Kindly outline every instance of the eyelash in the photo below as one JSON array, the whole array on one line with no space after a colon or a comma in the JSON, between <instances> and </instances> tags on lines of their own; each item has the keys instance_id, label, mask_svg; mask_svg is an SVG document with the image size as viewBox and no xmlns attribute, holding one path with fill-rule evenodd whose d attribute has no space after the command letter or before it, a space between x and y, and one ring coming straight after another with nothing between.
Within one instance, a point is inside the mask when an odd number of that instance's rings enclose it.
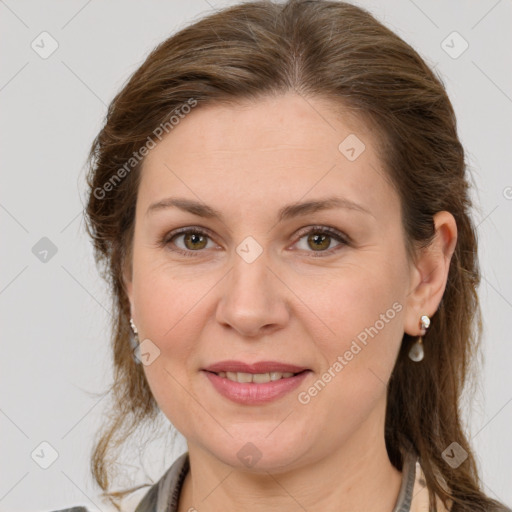
<instances>
[{"instance_id":1,"label":"eyelash","mask_svg":"<svg viewBox=\"0 0 512 512\"><path fill-rule=\"evenodd\" d=\"M324 255L331 255L343 246L351 246L350 236L344 235L336 229L325 226L311 226L305 231L300 231L298 241L311 233L328 235L341 244L325 251L306 251L314 253L309 257L324 257ZM207 237L211 239L209 233L202 228L187 227L167 234L159 240L158 247L168 247L173 239L181 235L185 235L191 233ZM196 257L200 254L193 254L202 252L202 250L193 251L189 250L186 251L179 248L175 248L171 250L187 257Z\"/></svg>"}]
</instances>

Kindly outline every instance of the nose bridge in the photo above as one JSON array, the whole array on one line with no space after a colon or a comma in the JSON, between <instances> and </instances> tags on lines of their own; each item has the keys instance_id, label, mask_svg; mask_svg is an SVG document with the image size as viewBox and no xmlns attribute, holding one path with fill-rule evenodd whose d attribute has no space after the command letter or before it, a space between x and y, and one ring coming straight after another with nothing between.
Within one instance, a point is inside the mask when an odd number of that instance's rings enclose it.
<instances>
[{"instance_id":1,"label":"nose bridge","mask_svg":"<svg viewBox=\"0 0 512 512\"><path fill-rule=\"evenodd\" d=\"M224 325L228 325L235 329L241 334L248 336L254 336L261 332L282 327L288 321L288 310L284 294L283 286L268 267L271 263L266 252L261 248L260 253L256 255L254 243L250 240L240 244L237 248L237 253L233 255L233 267L225 281L223 293L217 308L217 320Z\"/></svg>"}]
</instances>

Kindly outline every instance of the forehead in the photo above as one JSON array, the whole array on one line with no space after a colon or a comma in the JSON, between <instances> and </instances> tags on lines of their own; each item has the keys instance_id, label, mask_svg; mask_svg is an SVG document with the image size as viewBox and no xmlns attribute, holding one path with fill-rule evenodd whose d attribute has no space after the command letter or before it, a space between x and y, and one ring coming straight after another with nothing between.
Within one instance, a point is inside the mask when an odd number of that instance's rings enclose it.
<instances>
[{"instance_id":1,"label":"forehead","mask_svg":"<svg viewBox=\"0 0 512 512\"><path fill-rule=\"evenodd\" d=\"M369 126L352 114L344 114L339 105L322 98L306 98L293 93L232 104L216 104L196 107L147 155L143 164L139 196L141 209L145 211L152 202L174 194L202 200L223 207L228 199L238 205L258 203L270 207L274 203L297 201L306 195L315 197L336 192L350 199L373 207L377 213L383 198L396 199L377 155L374 127Z\"/></svg>"}]
</instances>

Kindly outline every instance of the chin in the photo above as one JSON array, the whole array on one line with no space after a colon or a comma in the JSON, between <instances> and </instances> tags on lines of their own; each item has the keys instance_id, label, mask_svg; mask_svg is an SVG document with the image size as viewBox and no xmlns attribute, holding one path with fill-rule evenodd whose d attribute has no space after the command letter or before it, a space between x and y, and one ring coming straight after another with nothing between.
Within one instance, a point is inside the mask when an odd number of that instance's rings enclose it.
<instances>
[{"instance_id":1,"label":"chin","mask_svg":"<svg viewBox=\"0 0 512 512\"><path fill-rule=\"evenodd\" d=\"M300 465L303 455L308 451L308 447L305 443L305 437L297 432L292 434L284 429L279 434L275 432L268 435L276 426L275 422L272 428L262 428L256 425L249 429L245 428L244 432L232 437L226 436L230 440L223 439L222 443L212 445L212 438L208 439L203 446L216 458L222 462L239 470L257 473L278 473L292 469Z\"/></svg>"}]
</instances>

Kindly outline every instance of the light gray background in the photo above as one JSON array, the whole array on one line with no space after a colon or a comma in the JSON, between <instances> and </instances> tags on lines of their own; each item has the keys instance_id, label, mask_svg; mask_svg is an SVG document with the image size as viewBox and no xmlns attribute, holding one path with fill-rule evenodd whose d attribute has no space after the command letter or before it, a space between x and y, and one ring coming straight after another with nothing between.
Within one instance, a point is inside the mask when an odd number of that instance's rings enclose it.
<instances>
[{"instance_id":1,"label":"light gray background","mask_svg":"<svg viewBox=\"0 0 512 512\"><path fill-rule=\"evenodd\" d=\"M183 2L108 0L28 1L0 0L1 67L0 76L2 185L0 196L1 245L0 312L2 319L1 394L0 407L1 449L0 508L3 512L49 510L81 503L93 510L111 510L101 502L89 476L88 459L93 437L107 403L91 393L103 391L111 379L108 327L110 300L96 271L81 217L84 194L84 163L92 139L99 130L108 102L156 44L201 15L231 3L201 0ZM512 4L510 0L455 1L397 0L382 2L367 0L359 2L415 47L442 76L457 113L461 138L466 148L477 188L477 219L483 284L480 289L485 325L484 349L485 367L471 410L465 409L487 493L512 506L512 377L510 372L512 299L512 177L511 173L512 77L509 54L512 43ZM148 476L156 479L184 448L182 440L173 451L156 439L146 466ZM30 456L43 440L53 445L59 458L45 471ZM44 30L50 33L60 46L45 60L30 47ZM31 250L42 237L50 238L58 252L44 264ZM464 53L453 59L465 44L455 31L470 45ZM40 460L50 453L39 448Z\"/></svg>"}]
</instances>

